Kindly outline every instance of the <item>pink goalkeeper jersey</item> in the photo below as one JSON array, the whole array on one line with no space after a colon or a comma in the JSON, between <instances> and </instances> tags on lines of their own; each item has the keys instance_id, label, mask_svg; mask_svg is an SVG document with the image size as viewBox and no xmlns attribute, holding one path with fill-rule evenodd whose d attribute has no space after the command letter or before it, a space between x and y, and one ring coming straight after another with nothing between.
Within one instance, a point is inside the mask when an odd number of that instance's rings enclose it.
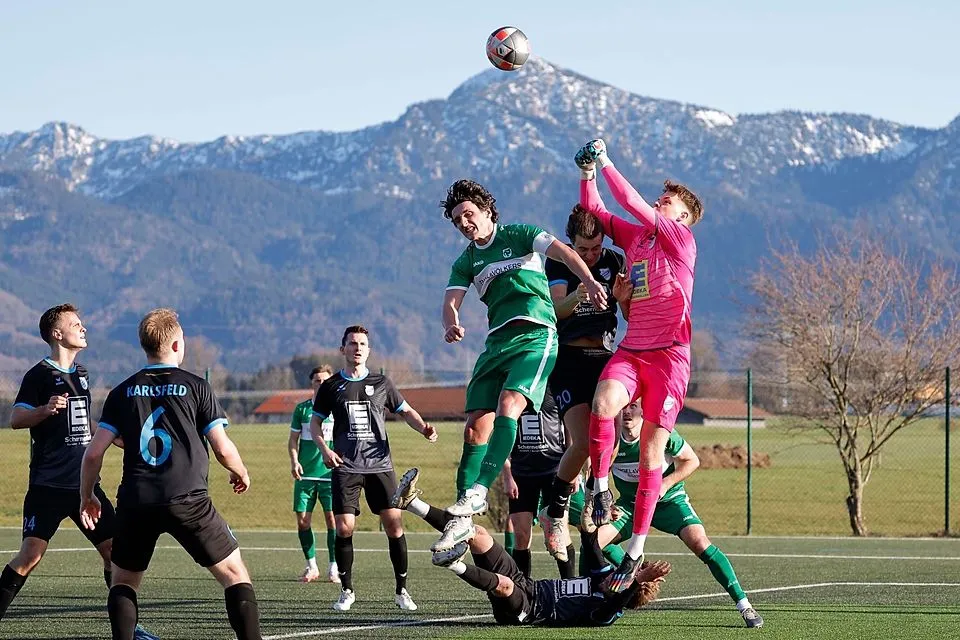
<instances>
[{"instance_id":1,"label":"pink goalkeeper jersey","mask_svg":"<svg viewBox=\"0 0 960 640\"><path fill-rule=\"evenodd\" d=\"M690 345L692 332L691 310L696 254L696 245L691 228L657 214L613 166L607 165L602 172L617 202L635 217L641 224L630 223L610 213L603 204L595 180L581 180L580 203L599 218L606 233L616 246L624 250L630 278L634 286L626 334L619 346L633 350L646 350L662 348L677 344Z\"/></svg>"}]
</instances>

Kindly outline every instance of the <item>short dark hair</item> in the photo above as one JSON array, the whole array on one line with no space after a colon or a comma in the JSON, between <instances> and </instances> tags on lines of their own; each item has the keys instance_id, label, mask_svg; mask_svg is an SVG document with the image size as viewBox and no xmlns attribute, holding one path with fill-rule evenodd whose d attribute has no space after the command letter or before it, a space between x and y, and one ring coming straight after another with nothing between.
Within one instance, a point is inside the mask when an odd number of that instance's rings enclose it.
<instances>
[{"instance_id":1,"label":"short dark hair","mask_svg":"<svg viewBox=\"0 0 960 640\"><path fill-rule=\"evenodd\" d=\"M360 333L365 335L369 335L369 331L365 327L361 325L353 325L346 328L343 334L341 343L341 347L345 346L347 341L347 336L353 333Z\"/></svg>"},{"instance_id":2,"label":"short dark hair","mask_svg":"<svg viewBox=\"0 0 960 640\"><path fill-rule=\"evenodd\" d=\"M48 309L41 315L39 322L39 330L41 338L47 343L50 344L52 336L51 335L52 331L56 326L62 316L67 313L78 313L79 309L71 303L64 303Z\"/></svg>"},{"instance_id":3,"label":"short dark hair","mask_svg":"<svg viewBox=\"0 0 960 640\"><path fill-rule=\"evenodd\" d=\"M313 381L312 380L314 376L320 373L326 373L332 375L333 373L333 369L331 365L327 364L323 364L312 369L309 375L309 380Z\"/></svg>"},{"instance_id":4,"label":"short dark hair","mask_svg":"<svg viewBox=\"0 0 960 640\"><path fill-rule=\"evenodd\" d=\"M693 226L701 219L704 210L702 202L694 192L684 185L670 180L665 180L663 193L675 193L686 206L689 210L691 215L691 221L689 226Z\"/></svg>"},{"instance_id":5,"label":"short dark hair","mask_svg":"<svg viewBox=\"0 0 960 640\"><path fill-rule=\"evenodd\" d=\"M603 233L602 225L597 217L578 203L573 207L566 226L566 234L570 241L574 243L576 235L586 239L592 239Z\"/></svg>"},{"instance_id":6,"label":"short dark hair","mask_svg":"<svg viewBox=\"0 0 960 640\"><path fill-rule=\"evenodd\" d=\"M438 205L444 210L443 214L446 219L452 220L452 212L455 207L463 202L470 201L480 209L490 211L492 221L497 223L499 215L495 205L496 200L490 192L482 185L472 180L462 179L453 183L448 189L446 198Z\"/></svg>"}]
</instances>

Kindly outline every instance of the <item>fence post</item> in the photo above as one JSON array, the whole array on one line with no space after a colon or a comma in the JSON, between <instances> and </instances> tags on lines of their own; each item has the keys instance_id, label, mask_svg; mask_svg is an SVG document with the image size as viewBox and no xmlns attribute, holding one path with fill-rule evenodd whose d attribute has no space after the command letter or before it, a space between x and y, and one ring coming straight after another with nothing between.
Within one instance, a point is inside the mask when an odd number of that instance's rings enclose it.
<instances>
[{"instance_id":1,"label":"fence post","mask_svg":"<svg viewBox=\"0 0 960 640\"><path fill-rule=\"evenodd\" d=\"M750 535L752 531L752 412L753 392L752 369L748 367L747 372L747 423L747 455L746 518L746 534Z\"/></svg>"},{"instance_id":2,"label":"fence post","mask_svg":"<svg viewBox=\"0 0 960 640\"><path fill-rule=\"evenodd\" d=\"M205 374L204 377L205 381L209 382L210 380L210 369L208 366L205 370Z\"/></svg>"},{"instance_id":3,"label":"fence post","mask_svg":"<svg viewBox=\"0 0 960 640\"><path fill-rule=\"evenodd\" d=\"M950 367L946 367L945 372L945 471L944 530L944 534L950 536L950 501L951 497L950 490L950 418L951 401L950 378Z\"/></svg>"}]
</instances>

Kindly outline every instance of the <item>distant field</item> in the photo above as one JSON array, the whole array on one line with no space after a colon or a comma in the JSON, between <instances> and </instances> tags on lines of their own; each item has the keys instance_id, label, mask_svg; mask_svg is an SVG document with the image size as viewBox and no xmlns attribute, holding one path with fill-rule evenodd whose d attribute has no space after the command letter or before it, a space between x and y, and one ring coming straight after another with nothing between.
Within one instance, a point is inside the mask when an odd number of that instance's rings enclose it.
<instances>
[{"instance_id":1,"label":"distant field","mask_svg":"<svg viewBox=\"0 0 960 640\"><path fill-rule=\"evenodd\" d=\"M818 444L812 436L789 431L776 419L767 428L754 430L754 450L771 455L771 467L754 471L753 534L849 534L844 502L845 482L839 460L832 445ZM884 450L880 464L866 491L866 516L871 533L881 535L928 535L943 529L943 424L932 419L897 436ZM287 425L234 425L228 431L238 445L252 476L252 490L242 497L231 494L225 472L214 463L210 474L212 491L217 505L233 527L247 529L289 529L292 524L289 465L285 450ZM422 485L429 500L445 505L454 498L454 476L461 449L461 424L439 423L440 440L432 446L402 423L392 422L389 427L395 463L399 472L413 465L422 468ZM687 484L694 505L712 534L741 534L745 532L746 471L742 470L699 470ZM0 431L0 447L6 472L0 484L0 526L16 526L20 524L22 501L27 482L28 438L26 432L4 429ZM744 429L687 427L680 430L693 445L745 444ZM107 494L113 496L119 479L121 451L108 452L102 480ZM954 489L953 530L960 531L960 490ZM365 513L360 519L360 528L376 530L377 520ZM422 523L412 518L405 519L410 530L424 530ZM955 477L960 477L960 464L956 465ZM960 454L954 453L954 462L960 462Z\"/></svg>"}]
</instances>

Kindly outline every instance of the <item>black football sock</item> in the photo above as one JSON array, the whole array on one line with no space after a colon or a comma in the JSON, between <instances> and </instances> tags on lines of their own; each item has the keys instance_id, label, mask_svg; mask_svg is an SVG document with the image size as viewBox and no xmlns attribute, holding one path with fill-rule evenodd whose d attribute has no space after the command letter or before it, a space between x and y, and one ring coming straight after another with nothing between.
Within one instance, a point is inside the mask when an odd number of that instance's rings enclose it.
<instances>
[{"instance_id":1,"label":"black football sock","mask_svg":"<svg viewBox=\"0 0 960 640\"><path fill-rule=\"evenodd\" d=\"M454 518L444 510L439 509L430 505L428 511L428 512L422 519L439 532L443 532L447 523Z\"/></svg>"},{"instance_id":2,"label":"black football sock","mask_svg":"<svg viewBox=\"0 0 960 640\"><path fill-rule=\"evenodd\" d=\"M499 579L496 573L483 569L479 568L472 564L465 564L466 570L458 576L472 586L483 591L488 593L494 591L499 584Z\"/></svg>"},{"instance_id":3,"label":"black football sock","mask_svg":"<svg viewBox=\"0 0 960 640\"><path fill-rule=\"evenodd\" d=\"M138 618L137 592L128 585L121 584L110 588L107 607L111 626L113 640L133 640Z\"/></svg>"},{"instance_id":4,"label":"black football sock","mask_svg":"<svg viewBox=\"0 0 960 640\"><path fill-rule=\"evenodd\" d=\"M261 640L261 636L258 603L252 584L248 583L237 583L225 589L224 594L228 619L235 633L238 640Z\"/></svg>"},{"instance_id":5,"label":"black football sock","mask_svg":"<svg viewBox=\"0 0 960 640\"><path fill-rule=\"evenodd\" d=\"M354 550L352 540L352 536L346 537L342 537L338 535L335 540L335 556L341 581L341 589L346 590L353 590L352 581L352 568L354 557Z\"/></svg>"},{"instance_id":6,"label":"black football sock","mask_svg":"<svg viewBox=\"0 0 960 640\"><path fill-rule=\"evenodd\" d=\"M406 537L402 535L396 538L388 538L389 554L394 571L396 586L396 593L398 596L406 586L408 567L408 557Z\"/></svg>"},{"instance_id":7,"label":"black football sock","mask_svg":"<svg viewBox=\"0 0 960 640\"><path fill-rule=\"evenodd\" d=\"M2 619L11 603L26 581L27 577L19 574L7 564L0 575L0 619Z\"/></svg>"},{"instance_id":8,"label":"black football sock","mask_svg":"<svg viewBox=\"0 0 960 640\"><path fill-rule=\"evenodd\" d=\"M607 565L607 562L603 555L599 544L597 531L587 532L581 530L581 549L584 556L584 563L588 574L601 569Z\"/></svg>"},{"instance_id":9,"label":"black football sock","mask_svg":"<svg viewBox=\"0 0 960 640\"><path fill-rule=\"evenodd\" d=\"M108 589L112 588L112 569L103 569L103 576Z\"/></svg>"},{"instance_id":10,"label":"black football sock","mask_svg":"<svg viewBox=\"0 0 960 640\"><path fill-rule=\"evenodd\" d=\"M525 576L530 577L531 575L532 564L531 559L531 551L528 549L514 549L512 555L513 558L519 569Z\"/></svg>"},{"instance_id":11,"label":"black football sock","mask_svg":"<svg viewBox=\"0 0 960 640\"><path fill-rule=\"evenodd\" d=\"M554 477L550 492L550 500L547 506L547 514L552 518L557 519L563 517L569 506L570 497L574 491L574 484L563 480L558 477Z\"/></svg>"},{"instance_id":12,"label":"black football sock","mask_svg":"<svg viewBox=\"0 0 960 640\"><path fill-rule=\"evenodd\" d=\"M573 544L567 546L567 551L568 559L565 561L556 560L561 579L567 579L576 577L577 574L576 569L576 552Z\"/></svg>"}]
</instances>

